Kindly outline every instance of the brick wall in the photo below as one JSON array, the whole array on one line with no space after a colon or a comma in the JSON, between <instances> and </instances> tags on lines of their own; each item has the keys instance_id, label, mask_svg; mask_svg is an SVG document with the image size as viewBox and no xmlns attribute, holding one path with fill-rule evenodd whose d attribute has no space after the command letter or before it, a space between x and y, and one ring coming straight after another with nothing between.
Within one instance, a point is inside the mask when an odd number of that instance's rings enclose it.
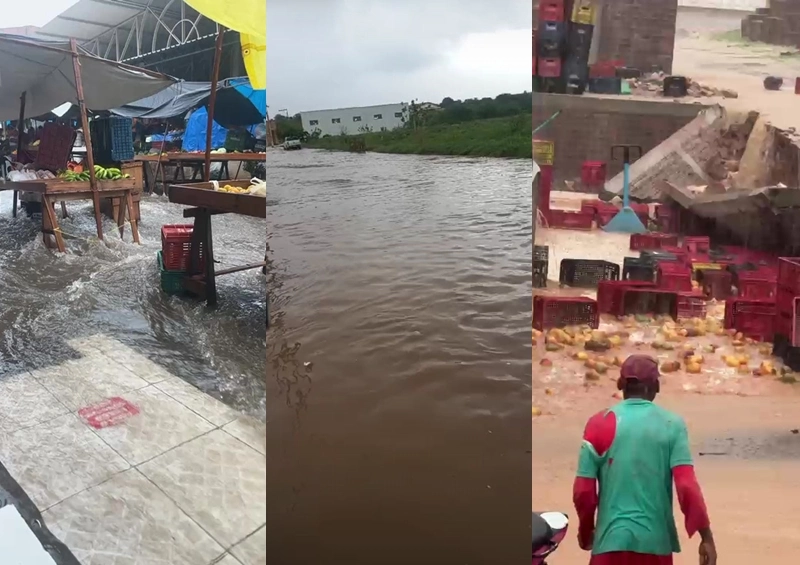
<instances>
[{"instance_id":1,"label":"brick wall","mask_svg":"<svg viewBox=\"0 0 800 565\"><path fill-rule=\"evenodd\" d=\"M537 127L557 111L562 111L549 125L533 137L554 141L554 189L564 190L564 181L579 180L583 161L607 161L607 179L611 178L622 170L622 162L610 160L611 147L616 144L640 145L645 154L691 121L701 109L696 106L658 101L635 101L622 98L598 98L586 96L552 95L536 94L533 106L533 128Z\"/></svg>"},{"instance_id":2,"label":"brick wall","mask_svg":"<svg viewBox=\"0 0 800 565\"><path fill-rule=\"evenodd\" d=\"M678 0L603 0L599 28L599 41L598 60L621 60L628 66L647 71L656 65L668 73L672 72L673 57Z\"/></svg>"},{"instance_id":3,"label":"brick wall","mask_svg":"<svg viewBox=\"0 0 800 565\"><path fill-rule=\"evenodd\" d=\"M648 71L654 66L659 66L666 72L671 72L672 68L678 0L598 0L599 18L596 31L598 35L598 60L623 60L626 65ZM537 16L539 0L533 0L532 29L537 30ZM568 11L573 2L567 0Z\"/></svg>"}]
</instances>

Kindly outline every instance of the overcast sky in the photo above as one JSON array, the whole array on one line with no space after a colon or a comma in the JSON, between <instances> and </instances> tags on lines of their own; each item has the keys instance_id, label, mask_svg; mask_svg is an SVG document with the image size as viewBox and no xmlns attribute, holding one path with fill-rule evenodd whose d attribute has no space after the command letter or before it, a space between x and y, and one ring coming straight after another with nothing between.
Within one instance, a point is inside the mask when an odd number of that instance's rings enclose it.
<instances>
[{"instance_id":1,"label":"overcast sky","mask_svg":"<svg viewBox=\"0 0 800 565\"><path fill-rule=\"evenodd\" d=\"M458 99L531 91L531 0L270 0L268 7L268 101L271 114L287 108L290 114L310 110L391 103L416 99L438 103L446 96Z\"/></svg>"},{"instance_id":2,"label":"overcast sky","mask_svg":"<svg viewBox=\"0 0 800 565\"><path fill-rule=\"evenodd\" d=\"M77 0L25 0L25 2L11 6L7 5L0 21L0 27L4 28L21 27L31 25L38 26L42 26L47 23L59 14L77 2Z\"/></svg>"}]
</instances>

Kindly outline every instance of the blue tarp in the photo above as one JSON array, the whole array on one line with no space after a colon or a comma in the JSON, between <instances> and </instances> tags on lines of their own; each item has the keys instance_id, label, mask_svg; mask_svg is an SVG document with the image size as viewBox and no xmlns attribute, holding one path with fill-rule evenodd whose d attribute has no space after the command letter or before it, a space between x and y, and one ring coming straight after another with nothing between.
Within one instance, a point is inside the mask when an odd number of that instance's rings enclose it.
<instances>
[{"instance_id":1,"label":"blue tarp","mask_svg":"<svg viewBox=\"0 0 800 565\"><path fill-rule=\"evenodd\" d=\"M208 115L207 111L205 107L200 107L192 113L187 122L182 145L182 151L205 151L206 147L206 138ZM216 149L224 146L227 134L227 130L214 121L212 129L212 145L211 149Z\"/></svg>"}]
</instances>

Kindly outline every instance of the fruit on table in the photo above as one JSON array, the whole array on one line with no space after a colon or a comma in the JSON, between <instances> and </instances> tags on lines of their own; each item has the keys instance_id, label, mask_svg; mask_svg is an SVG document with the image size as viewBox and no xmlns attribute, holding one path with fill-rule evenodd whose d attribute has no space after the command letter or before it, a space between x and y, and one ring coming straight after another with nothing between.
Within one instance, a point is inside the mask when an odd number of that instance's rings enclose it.
<instances>
[{"instance_id":1,"label":"fruit on table","mask_svg":"<svg viewBox=\"0 0 800 565\"><path fill-rule=\"evenodd\" d=\"M219 188L219 191L224 192L238 194L245 194L249 193L249 189L247 189L230 185L226 185Z\"/></svg>"},{"instance_id":2,"label":"fruit on table","mask_svg":"<svg viewBox=\"0 0 800 565\"><path fill-rule=\"evenodd\" d=\"M123 174L121 170L117 168L105 168L99 165L95 165L94 168L95 177L99 180L117 180L130 178L129 174ZM89 171L85 170L81 167L76 166L63 172L58 176L69 182L84 182L91 180L91 175Z\"/></svg>"}]
</instances>

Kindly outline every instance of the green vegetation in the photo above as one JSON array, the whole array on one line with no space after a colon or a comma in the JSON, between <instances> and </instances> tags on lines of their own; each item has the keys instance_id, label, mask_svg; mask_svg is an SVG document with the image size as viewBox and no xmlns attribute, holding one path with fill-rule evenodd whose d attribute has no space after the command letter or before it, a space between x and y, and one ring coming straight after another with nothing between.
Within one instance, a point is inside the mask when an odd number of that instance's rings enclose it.
<instances>
[{"instance_id":1,"label":"green vegetation","mask_svg":"<svg viewBox=\"0 0 800 565\"><path fill-rule=\"evenodd\" d=\"M497 157L531 158L531 116L521 114L513 117L476 120L458 124L437 125L417 128L403 128L392 131L366 133L355 136L332 136L307 140L307 146L316 148L347 151L369 151L385 153L474 156Z\"/></svg>"},{"instance_id":2,"label":"green vegetation","mask_svg":"<svg viewBox=\"0 0 800 565\"><path fill-rule=\"evenodd\" d=\"M747 39L742 37L740 28L724 32L718 32L712 35L711 38L718 41L728 42L747 43L751 43Z\"/></svg>"},{"instance_id":3,"label":"green vegetation","mask_svg":"<svg viewBox=\"0 0 800 565\"><path fill-rule=\"evenodd\" d=\"M392 131L376 132L363 128L355 135L326 136L310 135L303 131L299 115L289 118L282 116L275 117L279 139L300 138L310 147L333 150L352 151L370 151L388 153L453 155L499 157L531 158L531 127L532 93L526 92L521 94L503 94L493 98L458 100L444 98L438 107L419 103L414 101L409 104L404 127Z\"/></svg>"}]
</instances>

